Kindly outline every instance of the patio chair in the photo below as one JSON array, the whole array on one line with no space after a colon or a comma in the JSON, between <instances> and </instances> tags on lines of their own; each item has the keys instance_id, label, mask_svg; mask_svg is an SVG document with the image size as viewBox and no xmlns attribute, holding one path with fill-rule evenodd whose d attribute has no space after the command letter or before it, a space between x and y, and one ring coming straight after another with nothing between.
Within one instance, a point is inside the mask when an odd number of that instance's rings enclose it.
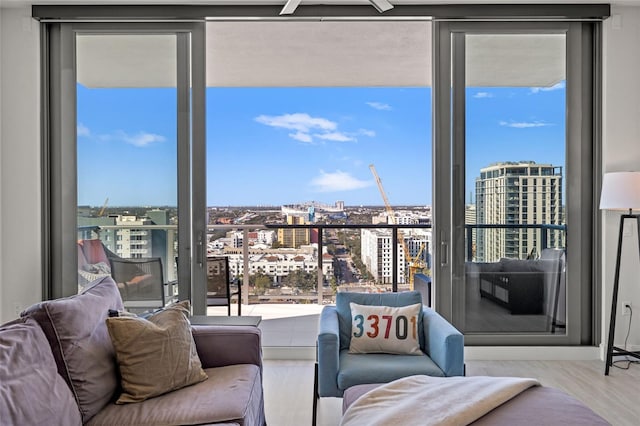
<instances>
[{"instance_id":1,"label":"patio chair","mask_svg":"<svg viewBox=\"0 0 640 426\"><path fill-rule=\"evenodd\" d=\"M133 312L141 312L158 309L165 306L165 294L162 263L159 257L153 258L132 259L114 258L110 258L111 275L118 286L125 308Z\"/></svg>"},{"instance_id":2,"label":"patio chair","mask_svg":"<svg viewBox=\"0 0 640 426\"><path fill-rule=\"evenodd\" d=\"M237 296L238 310L238 316L241 316L241 288L239 285L236 291L231 291L229 272L228 257L223 257L209 256L207 259L207 306L227 306L228 316L231 316L231 300L232 296Z\"/></svg>"},{"instance_id":3,"label":"patio chair","mask_svg":"<svg viewBox=\"0 0 640 426\"><path fill-rule=\"evenodd\" d=\"M407 292L378 294L339 292L336 296L336 305L324 306L320 316L315 369L312 423L316 424L317 405L319 397L342 397L345 390L355 385L373 383L386 383L409 375L452 376L464 376L464 348L463 335L435 311L423 305L421 295L417 290ZM397 336L393 341L391 350L382 351L377 348L363 354L361 346L356 350L351 344L352 339L367 334L371 337L381 337L385 333ZM407 340L407 326L414 322L417 331L411 351L399 350ZM352 319L352 309L372 311L384 307L393 308L384 315L363 315L355 311ZM405 308L411 309L415 314L408 319ZM363 323L374 316L379 317L375 321ZM405 327L396 325L391 329L388 324L401 324Z\"/></svg>"}]
</instances>

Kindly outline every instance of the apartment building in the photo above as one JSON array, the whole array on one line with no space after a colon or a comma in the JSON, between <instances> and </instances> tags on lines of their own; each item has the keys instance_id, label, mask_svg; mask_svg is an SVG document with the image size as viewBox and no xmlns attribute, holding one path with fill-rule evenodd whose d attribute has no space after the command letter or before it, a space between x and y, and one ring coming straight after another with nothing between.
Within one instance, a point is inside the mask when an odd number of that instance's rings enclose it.
<instances>
[{"instance_id":1,"label":"apartment building","mask_svg":"<svg viewBox=\"0 0 640 426\"><path fill-rule=\"evenodd\" d=\"M311 243L311 233L309 229L303 228L292 228L288 229L284 228L280 228L278 231L278 242L284 247L298 248L301 245L305 245ZM292 225L308 224L309 222L306 216L288 215L287 214L286 223Z\"/></svg>"},{"instance_id":2,"label":"apartment building","mask_svg":"<svg viewBox=\"0 0 640 426\"><path fill-rule=\"evenodd\" d=\"M525 258L540 252L545 247L541 247L542 232L546 229L519 227L507 227L511 225L559 225L564 223L562 214L563 184L562 167L546 164L538 164L534 162L502 162L480 169L480 175L475 181L476 207L476 224L502 224L508 226L494 229L476 229L476 260L481 261L495 261L501 258ZM550 232L546 247L564 247L560 233Z\"/></svg>"}]
</instances>

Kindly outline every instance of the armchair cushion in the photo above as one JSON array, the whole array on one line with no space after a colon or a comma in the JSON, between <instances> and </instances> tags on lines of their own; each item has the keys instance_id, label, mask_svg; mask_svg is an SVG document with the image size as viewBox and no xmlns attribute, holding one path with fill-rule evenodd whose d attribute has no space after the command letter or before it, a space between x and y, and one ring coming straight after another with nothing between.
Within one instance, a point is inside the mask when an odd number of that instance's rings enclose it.
<instances>
[{"instance_id":1,"label":"armchair cushion","mask_svg":"<svg viewBox=\"0 0 640 426\"><path fill-rule=\"evenodd\" d=\"M352 302L350 304L352 319L351 339L349 353L381 353L415 355L422 355L419 343L417 326L422 307L422 303L399 307L360 305Z\"/></svg>"},{"instance_id":2,"label":"armchair cushion","mask_svg":"<svg viewBox=\"0 0 640 426\"><path fill-rule=\"evenodd\" d=\"M384 306L397 307L411 305L422 302L421 294L417 291L409 291L407 292L370 294L366 293L338 292L336 296L336 307L338 315L340 350L348 349L350 346L352 327L350 302L362 305ZM423 324L422 315L418 315L418 330L423 329ZM419 335L420 348L424 348L424 339L421 332Z\"/></svg>"},{"instance_id":3,"label":"armchair cushion","mask_svg":"<svg viewBox=\"0 0 640 426\"><path fill-rule=\"evenodd\" d=\"M207 379L198 356L187 316L189 312L189 301L174 304L148 317L148 319L132 316L113 317L107 319L107 325L111 339L116 351L116 357L120 370L122 392L116 402L120 404L140 401L191 385Z\"/></svg>"},{"instance_id":4,"label":"armchair cushion","mask_svg":"<svg viewBox=\"0 0 640 426\"><path fill-rule=\"evenodd\" d=\"M344 390L358 384L379 382L384 383L412 375L426 375L440 377L444 376L443 372L426 354L421 356L389 354L351 354L345 350L340 352L340 368L337 377L338 388Z\"/></svg>"}]
</instances>

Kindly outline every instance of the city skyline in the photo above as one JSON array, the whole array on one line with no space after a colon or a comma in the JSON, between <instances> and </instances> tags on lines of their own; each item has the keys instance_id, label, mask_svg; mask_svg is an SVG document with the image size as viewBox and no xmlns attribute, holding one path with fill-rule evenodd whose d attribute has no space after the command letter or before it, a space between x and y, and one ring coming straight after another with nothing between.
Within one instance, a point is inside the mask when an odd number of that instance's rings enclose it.
<instances>
[{"instance_id":1,"label":"city skyline","mask_svg":"<svg viewBox=\"0 0 640 426\"><path fill-rule=\"evenodd\" d=\"M432 205L431 88L208 88L207 93L207 206L281 205L315 200L329 205L341 199L349 206L384 204L368 165L375 164L391 205ZM111 206L169 206L177 204L176 187L175 94L172 89L88 89L78 85L78 205L101 205L107 197ZM467 92L467 157L466 193L472 192L481 168L501 161L535 161L564 167L564 87L562 83L550 88L469 88Z\"/></svg>"}]
</instances>

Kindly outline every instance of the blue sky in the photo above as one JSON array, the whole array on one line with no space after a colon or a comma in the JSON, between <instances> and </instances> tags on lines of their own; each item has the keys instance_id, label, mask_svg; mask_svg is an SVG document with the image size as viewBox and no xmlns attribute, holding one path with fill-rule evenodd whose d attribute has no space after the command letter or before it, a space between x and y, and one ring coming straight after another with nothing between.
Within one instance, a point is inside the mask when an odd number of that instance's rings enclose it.
<instances>
[{"instance_id":1,"label":"blue sky","mask_svg":"<svg viewBox=\"0 0 640 426\"><path fill-rule=\"evenodd\" d=\"M207 96L207 205L277 205L315 200L329 204L341 199L348 205L381 205L382 199L368 165L374 163L391 204L431 205L432 160L431 127L431 90L427 88L208 88ZM108 196L110 206L176 204L176 160L175 91L170 89L88 89L78 85L78 203L100 206ZM564 166L564 83L550 88L470 88L467 92L467 197L480 168L497 161L530 160Z\"/></svg>"}]
</instances>

